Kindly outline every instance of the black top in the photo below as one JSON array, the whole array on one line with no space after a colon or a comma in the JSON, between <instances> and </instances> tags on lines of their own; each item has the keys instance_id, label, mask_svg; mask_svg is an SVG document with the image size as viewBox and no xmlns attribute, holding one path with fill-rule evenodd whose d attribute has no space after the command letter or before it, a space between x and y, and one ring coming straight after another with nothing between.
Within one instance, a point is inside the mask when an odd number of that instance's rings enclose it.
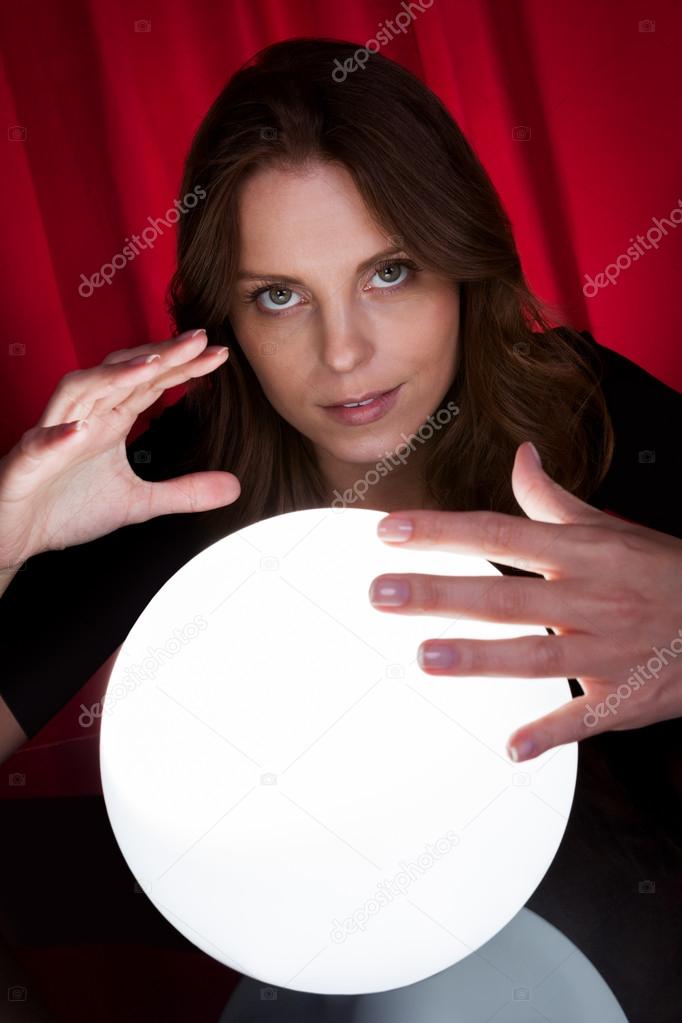
<instances>
[{"instance_id":1,"label":"black top","mask_svg":"<svg viewBox=\"0 0 682 1023\"><path fill-rule=\"evenodd\" d=\"M575 797L566 831L552 866L526 905L566 933L593 962L620 1001L631 1023L679 1023L682 983L682 717L638 729L603 733L581 741ZM152 597L177 570L208 544L199 532L196 513L163 516L121 529L86 544L44 553L28 560L0 599L0 637L3 653L0 692L30 738L74 696L124 639ZM680 504L682 396L625 357L600 345L583 331L602 367L602 386L614 425L615 453L608 475L588 503L682 539ZM128 449L129 464L144 479L166 479L176 475L188 437L186 405L183 399L164 411ZM28 871L24 886L19 880L16 913L25 914L27 898L35 886L35 874ZM11 855L12 871L33 853L29 838L22 856ZM12 831L12 846L21 846L24 820ZM75 928L73 898L67 916ZM575 680L570 680L574 695L581 692ZM55 890L51 882L42 895Z\"/></svg>"},{"instance_id":2,"label":"black top","mask_svg":"<svg viewBox=\"0 0 682 1023\"><path fill-rule=\"evenodd\" d=\"M0 598L0 642L4 659L0 692L19 723L30 739L71 699L125 639L136 620L159 589L176 571L210 543L199 532L196 512L159 516L147 522L126 526L84 544L46 552L28 559ZM682 538L680 504L682 396L626 358L599 344L584 331L602 365L602 386L615 429L615 453L607 476L588 503ZM163 480L179 475L191 431L184 397L153 420L150 427L128 446L128 460L135 473L146 480ZM508 566L496 565L503 573Z\"/></svg>"}]
</instances>

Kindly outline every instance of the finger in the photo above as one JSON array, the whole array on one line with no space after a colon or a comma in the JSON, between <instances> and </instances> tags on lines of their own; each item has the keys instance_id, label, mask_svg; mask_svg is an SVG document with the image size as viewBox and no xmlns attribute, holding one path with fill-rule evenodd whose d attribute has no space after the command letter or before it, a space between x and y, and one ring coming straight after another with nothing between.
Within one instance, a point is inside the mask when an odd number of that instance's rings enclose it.
<instances>
[{"instance_id":1,"label":"finger","mask_svg":"<svg viewBox=\"0 0 682 1023\"><path fill-rule=\"evenodd\" d=\"M241 488L238 478L231 473L219 471L207 471L189 474L173 479L149 484L141 490L140 496L133 504L130 510L128 519L129 523L143 522L160 515L203 511L225 506L233 502L240 496Z\"/></svg>"},{"instance_id":2,"label":"finger","mask_svg":"<svg viewBox=\"0 0 682 1023\"><path fill-rule=\"evenodd\" d=\"M603 538L605 526L570 524L557 525L535 521L524 517L489 511L449 512L451 511L404 510L390 515L378 523L378 536L390 543L389 537L382 537L381 529L391 528L397 521L410 520L413 526L411 536L399 540L400 546L417 549L429 549L436 548L458 554L478 555L488 560L544 574L558 570L589 569L594 575L595 545Z\"/></svg>"},{"instance_id":3,"label":"finger","mask_svg":"<svg viewBox=\"0 0 682 1023\"><path fill-rule=\"evenodd\" d=\"M150 354L163 354L174 349L179 346L186 347L186 342L190 342L195 345L199 342L207 343L206 331L202 328L199 329L187 331L175 337L159 342L146 344L129 349L123 349L108 353L103 360L102 364L112 364L127 361L139 355Z\"/></svg>"},{"instance_id":4,"label":"finger","mask_svg":"<svg viewBox=\"0 0 682 1023\"><path fill-rule=\"evenodd\" d=\"M590 699L586 696L574 698L560 708L523 726L512 733L507 743L507 750L511 760L517 762L532 759L552 748L568 743L578 741L606 731L613 727L613 721L595 715Z\"/></svg>"},{"instance_id":5,"label":"finger","mask_svg":"<svg viewBox=\"0 0 682 1023\"><path fill-rule=\"evenodd\" d=\"M513 493L521 508L531 520L557 524L572 523L587 525L600 524L605 513L583 501L552 479L537 461L532 453L532 445L526 442L517 448L511 479Z\"/></svg>"},{"instance_id":6,"label":"finger","mask_svg":"<svg viewBox=\"0 0 682 1023\"><path fill-rule=\"evenodd\" d=\"M159 358L148 364L133 364L131 360L120 360L116 362L106 362L94 367L70 372L60 380L39 421L39 426L49 426L72 420L89 418L94 411L99 416L108 411L134 391L139 386L196 357L206 342L206 335L202 334L179 345L168 347L162 352L148 353Z\"/></svg>"},{"instance_id":7,"label":"finger","mask_svg":"<svg viewBox=\"0 0 682 1023\"><path fill-rule=\"evenodd\" d=\"M525 636L511 639L489 640L476 640L467 638L426 640L420 646L417 653L418 665L424 670L442 675L500 677L549 678L577 678L581 676L598 674L601 668L608 669L605 660L610 654L604 651L603 637L595 639L583 634L569 635Z\"/></svg>"},{"instance_id":8,"label":"finger","mask_svg":"<svg viewBox=\"0 0 682 1023\"><path fill-rule=\"evenodd\" d=\"M586 629L591 625L590 608L586 605L589 598L584 586L568 580L520 579L505 577L456 577L407 573L399 575L382 575L373 580L370 589L370 599L374 607L398 613L413 614L424 613L454 618L475 619L496 622L534 624L575 629Z\"/></svg>"},{"instance_id":9,"label":"finger","mask_svg":"<svg viewBox=\"0 0 682 1023\"><path fill-rule=\"evenodd\" d=\"M152 378L116 404L116 410L134 418L153 404L164 391L215 370L226 362L229 356L229 351L215 346L206 349L190 362L182 364L158 378Z\"/></svg>"},{"instance_id":10,"label":"finger","mask_svg":"<svg viewBox=\"0 0 682 1023\"><path fill-rule=\"evenodd\" d=\"M87 424L82 421L76 421L45 428L34 426L24 433L17 444L3 460L6 468L12 467L12 481L11 496L15 497L15 488L20 477L30 477L32 486L43 471L48 475L53 474L55 459L63 460L63 443L69 443L72 437L79 437L87 428Z\"/></svg>"}]
</instances>

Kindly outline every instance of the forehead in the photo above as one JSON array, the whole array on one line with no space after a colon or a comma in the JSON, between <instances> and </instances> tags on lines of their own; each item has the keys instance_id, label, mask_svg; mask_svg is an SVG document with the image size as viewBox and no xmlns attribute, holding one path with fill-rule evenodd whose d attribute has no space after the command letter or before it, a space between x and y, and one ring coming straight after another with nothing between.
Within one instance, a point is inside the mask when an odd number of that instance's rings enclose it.
<instances>
[{"instance_id":1,"label":"forehead","mask_svg":"<svg viewBox=\"0 0 682 1023\"><path fill-rule=\"evenodd\" d=\"M238 201L242 252L240 264L247 267L257 266L265 270L286 256L286 269L295 274L295 264L303 268L312 255L316 260L325 252L331 255L342 251L351 259L359 260L370 252L385 245L386 235L373 220L349 172L339 164L316 164L306 169L288 170L273 167L256 170L242 185Z\"/></svg>"}]
</instances>

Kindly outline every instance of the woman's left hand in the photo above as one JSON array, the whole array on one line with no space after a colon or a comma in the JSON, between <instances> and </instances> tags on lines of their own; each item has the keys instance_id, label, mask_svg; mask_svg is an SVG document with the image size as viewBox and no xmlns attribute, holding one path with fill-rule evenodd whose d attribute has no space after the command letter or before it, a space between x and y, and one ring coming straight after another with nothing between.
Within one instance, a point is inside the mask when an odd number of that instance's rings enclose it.
<instances>
[{"instance_id":1,"label":"woman's left hand","mask_svg":"<svg viewBox=\"0 0 682 1023\"><path fill-rule=\"evenodd\" d=\"M381 529L406 520L414 525L411 536L403 535L401 545L416 549L438 549L464 554L478 554L485 559L537 573L545 578L446 576L413 574L377 576L369 590L375 608L401 614L425 614L510 623L539 624L553 629L556 634L497 640L428 640L419 646L418 661L424 671L439 675L577 678L585 694L516 730L508 740L508 752L512 760L528 760L551 748L612 729L632 729L682 715L682 539L612 516L583 502L550 479L536 459L533 446L528 442L518 447L512 473L512 491L528 518L492 512L404 511L392 513L378 523L378 536L387 541L397 541ZM407 584L406 601L399 606L396 583ZM383 581L389 585L388 603L382 603L379 586ZM434 653L455 658L440 667Z\"/></svg>"}]
</instances>

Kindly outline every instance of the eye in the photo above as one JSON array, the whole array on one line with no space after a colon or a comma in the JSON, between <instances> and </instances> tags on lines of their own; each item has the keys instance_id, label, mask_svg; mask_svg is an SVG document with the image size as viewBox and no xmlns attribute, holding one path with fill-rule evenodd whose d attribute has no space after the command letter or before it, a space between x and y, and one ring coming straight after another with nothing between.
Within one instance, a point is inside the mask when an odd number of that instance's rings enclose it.
<instances>
[{"instance_id":1,"label":"eye","mask_svg":"<svg viewBox=\"0 0 682 1023\"><path fill-rule=\"evenodd\" d=\"M257 308L264 313L277 316L288 312L304 301L297 292L291 289L283 282L269 282L259 285L247 293L244 300L248 303L256 303ZM394 259L385 261L375 267L370 283L375 277L379 279L378 285L372 286L367 290L381 292L392 293L406 285L421 268L409 259ZM298 301L292 303L291 298L298 295ZM405 270L405 276L399 276ZM265 301L260 301L261 296Z\"/></svg>"},{"instance_id":2,"label":"eye","mask_svg":"<svg viewBox=\"0 0 682 1023\"><path fill-rule=\"evenodd\" d=\"M291 297L298 294L293 290L288 288L283 284L276 284L254 289L247 297L247 301L256 301L261 295L264 299L268 299L272 302L272 306L258 302L266 312L275 312L279 310L287 310L292 308L296 305L300 304L300 300L292 304L289 304Z\"/></svg>"},{"instance_id":3,"label":"eye","mask_svg":"<svg viewBox=\"0 0 682 1023\"><path fill-rule=\"evenodd\" d=\"M400 279L399 275L402 270L406 271L406 276L410 276L408 272L411 267L406 262L398 261L393 262L387 262L376 268L373 278L377 277L381 283L379 285L379 290L384 290L402 285L405 281L406 277ZM382 276L388 273L388 277Z\"/></svg>"}]
</instances>

